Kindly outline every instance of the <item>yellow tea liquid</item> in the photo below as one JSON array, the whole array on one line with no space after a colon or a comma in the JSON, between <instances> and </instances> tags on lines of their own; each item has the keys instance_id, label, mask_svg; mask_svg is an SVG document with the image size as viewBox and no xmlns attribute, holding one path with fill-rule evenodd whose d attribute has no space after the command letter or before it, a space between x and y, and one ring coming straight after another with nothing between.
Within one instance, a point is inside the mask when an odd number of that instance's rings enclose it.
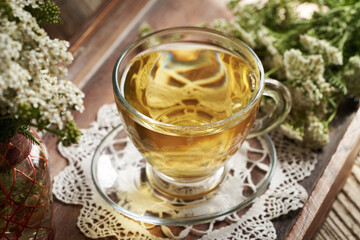
<instances>
[{"instance_id":1,"label":"yellow tea liquid","mask_svg":"<svg viewBox=\"0 0 360 240\"><path fill-rule=\"evenodd\" d=\"M209 45L194 43L169 43L147 50L134 58L125 71L119 84L127 102L138 111L149 118L166 124L179 125L175 127L163 127L153 123L145 122L137 123L123 110L121 105L117 101L119 110L127 126L127 130L134 143L153 167L159 172L178 181L205 178L223 166L225 161L234 153L245 139L253 123L259 103L254 104L251 110L240 116L235 117L224 125L218 123L240 111L253 99L259 84L259 74L246 61L221 48ZM208 125L206 129L196 127L202 125Z\"/></svg>"}]
</instances>

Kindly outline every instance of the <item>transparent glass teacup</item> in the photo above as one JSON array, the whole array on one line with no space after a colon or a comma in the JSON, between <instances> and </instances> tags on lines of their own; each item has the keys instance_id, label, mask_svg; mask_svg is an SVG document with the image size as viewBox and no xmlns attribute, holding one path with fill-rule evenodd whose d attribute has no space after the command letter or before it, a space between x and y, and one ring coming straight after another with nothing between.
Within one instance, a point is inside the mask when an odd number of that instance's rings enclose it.
<instances>
[{"instance_id":1,"label":"transparent glass teacup","mask_svg":"<svg viewBox=\"0 0 360 240\"><path fill-rule=\"evenodd\" d=\"M291 104L291 97L285 86L273 79L265 79L262 64L252 49L238 39L213 30L195 27L178 27L158 31L135 41L121 54L115 66L113 74L113 86L116 103L125 129L130 139L146 160L146 176L151 187L158 196L167 199L195 200L213 192L223 180L226 170L226 162L239 148L246 138L262 134L276 127L288 114ZM273 101L272 110L266 114L258 114L261 103L264 99Z\"/></svg>"}]
</instances>

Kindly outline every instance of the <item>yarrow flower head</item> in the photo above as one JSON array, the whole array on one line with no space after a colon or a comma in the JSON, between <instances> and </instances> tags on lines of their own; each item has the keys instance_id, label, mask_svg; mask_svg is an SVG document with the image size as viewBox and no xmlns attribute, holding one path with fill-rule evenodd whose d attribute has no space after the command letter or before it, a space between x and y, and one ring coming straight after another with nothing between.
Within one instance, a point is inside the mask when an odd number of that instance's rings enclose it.
<instances>
[{"instance_id":1,"label":"yarrow flower head","mask_svg":"<svg viewBox=\"0 0 360 240\"><path fill-rule=\"evenodd\" d=\"M238 25L233 23L236 22L236 19L229 23L227 20L223 19L215 19L211 24L209 27L236 37L242 40L251 47L255 47L255 38L256 38L253 33L250 33Z\"/></svg>"},{"instance_id":2,"label":"yarrow flower head","mask_svg":"<svg viewBox=\"0 0 360 240\"><path fill-rule=\"evenodd\" d=\"M344 74L344 78L347 88L351 94L353 94L355 96L360 96L360 56L358 55L356 55L348 59L350 60L349 61L348 66L346 69Z\"/></svg>"},{"instance_id":3,"label":"yarrow flower head","mask_svg":"<svg viewBox=\"0 0 360 240\"><path fill-rule=\"evenodd\" d=\"M305 127L304 138L303 140L310 146L315 149L326 145L329 141L329 131L328 124L327 122L323 122L312 112L307 115L307 123Z\"/></svg>"},{"instance_id":4,"label":"yarrow flower head","mask_svg":"<svg viewBox=\"0 0 360 240\"><path fill-rule=\"evenodd\" d=\"M304 143L312 148L320 148L329 142L329 126L327 121L323 121L319 120L328 114L328 108L324 100L330 98L335 91L331 84L326 81L324 77L325 69L325 62L322 55L304 55L300 50L290 49L284 53L284 64L287 81L287 86L291 92L293 100L297 102L293 106L294 111L291 114L281 128L282 132L287 136L293 139Z\"/></svg>"},{"instance_id":5,"label":"yarrow flower head","mask_svg":"<svg viewBox=\"0 0 360 240\"><path fill-rule=\"evenodd\" d=\"M83 100L84 94L69 81L57 81L67 73L66 66L72 62L73 58L72 54L67 51L69 43L63 40L51 39L39 25L37 19L31 14L36 12L41 20L50 12L40 15L41 11L45 9L54 9L54 5L47 0L3 0L0 6L0 124L0 141L5 141L17 132L31 126L37 127L40 131L47 130L57 135L61 141L67 145L76 141L81 134L74 124L71 110L83 111ZM42 9L40 12L33 9Z\"/></svg>"},{"instance_id":6,"label":"yarrow flower head","mask_svg":"<svg viewBox=\"0 0 360 240\"><path fill-rule=\"evenodd\" d=\"M318 54L322 55L324 59L326 64L343 65L343 58L342 51L332 46L331 45L328 41L317 39L319 38L312 37L308 35L300 35L300 42L305 49L311 54Z\"/></svg>"},{"instance_id":7,"label":"yarrow flower head","mask_svg":"<svg viewBox=\"0 0 360 240\"><path fill-rule=\"evenodd\" d=\"M263 61L265 65L272 69L283 65L283 57L276 47L275 48L275 43L276 39L269 33L268 29L264 28L262 28L257 32L258 40L258 46L262 46L266 49L269 54L265 56Z\"/></svg>"},{"instance_id":8,"label":"yarrow flower head","mask_svg":"<svg viewBox=\"0 0 360 240\"><path fill-rule=\"evenodd\" d=\"M287 79L289 82L288 88L289 87L292 94L292 98L296 100L296 105L292 107L296 109L312 109L322 103L322 98L330 96L332 89L330 84L324 80L324 76L325 64L323 59L321 55L316 55L304 56L301 51L292 49L284 53L284 63L286 74Z\"/></svg>"}]
</instances>

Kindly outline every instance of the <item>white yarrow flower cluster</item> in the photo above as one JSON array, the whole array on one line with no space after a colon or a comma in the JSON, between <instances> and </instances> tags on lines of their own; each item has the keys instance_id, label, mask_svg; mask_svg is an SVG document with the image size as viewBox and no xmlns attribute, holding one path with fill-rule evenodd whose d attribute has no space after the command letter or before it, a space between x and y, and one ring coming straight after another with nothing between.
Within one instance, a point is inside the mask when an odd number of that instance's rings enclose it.
<instances>
[{"instance_id":1,"label":"white yarrow flower cluster","mask_svg":"<svg viewBox=\"0 0 360 240\"><path fill-rule=\"evenodd\" d=\"M349 66L347 70L345 71L344 75L344 79L348 88L349 92L357 96L360 96L360 56L358 55L356 55L350 58L349 57L349 62L348 64Z\"/></svg>"},{"instance_id":2,"label":"white yarrow flower cluster","mask_svg":"<svg viewBox=\"0 0 360 240\"><path fill-rule=\"evenodd\" d=\"M289 80L289 87L292 94L292 97L296 103L293 107L296 109L310 109L315 107L321 104L324 97L330 96L332 89L329 83L325 81L323 76L325 68L325 64L323 59L321 55L316 55L304 56L301 51L293 49L285 52L284 55L284 63L286 74L287 80Z\"/></svg>"},{"instance_id":3,"label":"white yarrow flower cluster","mask_svg":"<svg viewBox=\"0 0 360 240\"><path fill-rule=\"evenodd\" d=\"M271 56L269 58L271 59L267 60L267 62L266 64L271 68L275 68L280 66L283 65L283 57L276 47L274 46L275 38L269 34L268 30L264 28L262 28L257 32L258 38L258 42L267 49Z\"/></svg>"},{"instance_id":4,"label":"white yarrow flower cluster","mask_svg":"<svg viewBox=\"0 0 360 240\"><path fill-rule=\"evenodd\" d=\"M289 138L299 142L302 142L303 140L303 135L302 131L297 130L299 129L294 129L294 127L286 122L280 125L280 129L283 134Z\"/></svg>"},{"instance_id":5,"label":"white yarrow flower cluster","mask_svg":"<svg viewBox=\"0 0 360 240\"><path fill-rule=\"evenodd\" d=\"M70 81L62 81L58 82L57 78L65 75L68 72L66 66L72 62L73 58L70 52L67 51L69 44L68 42L56 39L50 39L45 31L39 26L34 17L28 12L23 9L24 6L38 7L37 3L41 3L43 1L35 0L10 0L9 5L12 9L12 13L16 20L10 20L5 16L0 16L0 115L16 118L26 118L24 111L19 112L24 105L28 109L32 109L40 113L36 121L55 125L61 129L64 122L72 120L71 110L83 111L83 100L84 94L79 90Z\"/></svg>"},{"instance_id":6,"label":"white yarrow flower cluster","mask_svg":"<svg viewBox=\"0 0 360 240\"><path fill-rule=\"evenodd\" d=\"M251 48L255 47L255 39L254 34L252 34L243 29L240 25L236 24L235 25L236 19L230 21L230 25L227 20L223 19L216 19L211 23L210 27L217 30L234 36L240 39L250 46Z\"/></svg>"},{"instance_id":7,"label":"white yarrow flower cluster","mask_svg":"<svg viewBox=\"0 0 360 240\"><path fill-rule=\"evenodd\" d=\"M328 127L323 125L325 124L312 112L310 112L307 116L307 123L305 127L304 138L303 140L310 146L315 149L319 148L326 145L329 141L329 136Z\"/></svg>"},{"instance_id":8,"label":"white yarrow flower cluster","mask_svg":"<svg viewBox=\"0 0 360 240\"><path fill-rule=\"evenodd\" d=\"M284 63L286 75L288 82L288 87L291 92L294 104L292 108L296 110L300 115L295 115L291 117L282 125L281 130L286 136L299 141L315 149L323 146L328 143L329 139L328 125L327 121L322 122L321 117L325 116L328 110L324 100L326 98L330 98L332 93L334 90L328 82L324 78L325 64L322 55L305 55L299 50L292 49L284 53ZM294 123L300 123L298 117L302 114L307 117L296 128Z\"/></svg>"},{"instance_id":9,"label":"white yarrow flower cluster","mask_svg":"<svg viewBox=\"0 0 360 240\"><path fill-rule=\"evenodd\" d=\"M10 1L12 2L18 6L22 8L26 6L32 5L31 6L34 8L39 7L38 3L43 3L43 0L14 0Z\"/></svg>"},{"instance_id":10,"label":"white yarrow flower cluster","mask_svg":"<svg viewBox=\"0 0 360 240\"><path fill-rule=\"evenodd\" d=\"M341 51L335 47L331 46L331 44L327 41L312 37L308 35L301 35L300 38L300 42L305 49L311 54L318 54L322 55L326 63L326 64L343 65L343 58L342 51Z\"/></svg>"}]
</instances>

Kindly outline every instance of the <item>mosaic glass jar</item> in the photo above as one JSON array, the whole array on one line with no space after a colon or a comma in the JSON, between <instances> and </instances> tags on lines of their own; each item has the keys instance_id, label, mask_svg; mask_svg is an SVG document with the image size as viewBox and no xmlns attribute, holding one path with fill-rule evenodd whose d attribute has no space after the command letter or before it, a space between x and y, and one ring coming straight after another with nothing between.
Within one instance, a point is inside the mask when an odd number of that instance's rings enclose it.
<instances>
[{"instance_id":1,"label":"mosaic glass jar","mask_svg":"<svg viewBox=\"0 0 360 240\"><path fill-rule=\"evenodd\" d=\"M36 140L34 141L21 134L17 134L7 142L0 143L0 239L52 239L54 234L52 226L52 206L53 202L51 188L51 182L47 150L43 142L36 133L32 132Z\"/></svg>"}]
</instances>

